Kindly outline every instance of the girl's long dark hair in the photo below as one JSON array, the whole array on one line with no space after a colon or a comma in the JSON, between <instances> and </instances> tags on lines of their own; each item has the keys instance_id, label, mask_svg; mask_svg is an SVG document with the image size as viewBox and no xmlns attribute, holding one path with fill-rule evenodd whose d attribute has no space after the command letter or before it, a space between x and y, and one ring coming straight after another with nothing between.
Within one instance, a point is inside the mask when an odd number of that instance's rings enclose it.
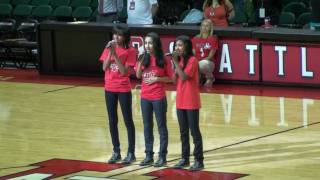
<instances>
[{"instance_id":1,"label":"girl's long dark hair","mask_svg":"<svg viewBox=\"0 0 320 180\"><path fill-rule=\"evenodd\" d=\"M191 39L187 36L185 35L181 35L176 38L176 42L178 41L182 41L184 45L184 49L185 49L182 56L183 56L183 65L182 69L184 69L186 66L188 62L190 57L193 56L192 47L192 43Z\"/></svg>"},{"instance_id":2,"label":"girl's long dark hair","mask_svg":"<svg viewBox=\"0 0 320 180\"><path fill-rule=\"evenodd\" d=\"M129 48L130 38L130 31L127 25L122 23L118 23L120 24L115 24L113 27L113 34L117 34L120 35L124 37L123 43L123 47L127 49Z\"/></svg>"},{"instance_id":3,"label":"girl's long dark hair","mask_svg":"<svg viewBox=\"0 0 320 180\"><path fill-rule=\"evenodd\" d=\"M156 65L161 68L164 68L165 63L163 51L161 42L160 38L158 34L153 32L151 32L147 34L146 37L150 37L152 39L153 47L153 53L155 57L156 61ZM149 67L150 63L150 53L146 52L145 52L142 59L143 61L142 65L146 68Z\"/></svg>"}]
</instances>

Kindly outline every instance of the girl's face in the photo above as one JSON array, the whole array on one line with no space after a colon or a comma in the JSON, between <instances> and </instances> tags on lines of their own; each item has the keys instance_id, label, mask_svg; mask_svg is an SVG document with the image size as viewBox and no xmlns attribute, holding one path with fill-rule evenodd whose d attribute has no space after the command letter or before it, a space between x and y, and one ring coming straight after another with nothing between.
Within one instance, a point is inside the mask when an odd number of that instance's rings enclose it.
<instances>
[{"instance_id":1,"label":"girl's face","mask_svg":"<svg viewBox=\"0 0 320 180\"><path fill-rule=\"evenodd\" d=\"M177 42L176 40L175 51L181 56L182 56L185 50L185 46L183 42L184 41L179 40Z\"/></svg>"},{"instance_id":2,"label":"girl's face","mask_svg":"<svg viewBox=\"0 0 320 180\"><path fill-rule=\"evenodd\" d=\"M208 34L211 30L211 24L209 22L205 21L201 24L200 30L202 34L203 33Z\"/></svg>"},{"instance_id":3,"label":"girl's face","mask_svg":"<svg viewBox=\"0 0 320 180\"><path fill-rule=\"evenodd\" d=\"M124 41L124 37L121 35L117 34L113 34L113 39L117 44L118 45L122 45Z\"/></svg>"},{"instance_id":4,"label":"girl's face","mask_svg":"<svg viewBox=\"0 0 320 180\"><path fill-rule=\"evenodd\" d=\"M147 53L148 52L153 53L153 41L151 37L146 37L144 43L144 47Z\"/></svg>"}]
</instances>

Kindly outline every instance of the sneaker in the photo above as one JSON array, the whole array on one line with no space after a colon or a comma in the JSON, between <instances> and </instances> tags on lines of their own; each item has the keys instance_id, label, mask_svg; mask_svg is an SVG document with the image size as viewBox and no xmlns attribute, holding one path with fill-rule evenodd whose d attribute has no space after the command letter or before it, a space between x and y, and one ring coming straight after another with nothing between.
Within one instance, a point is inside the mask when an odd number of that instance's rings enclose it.
<instances>
[{"instance_id":1,"label":"sneaker","mask_svg":"<svg viewBox=\"0 0 320 180\"><path fill-rule=\"evenodd\" d=\"M181 159L178 163L173 166L174 169L181 169L190 165L190 163L188 159Z\"/></svg>"},{"instance_id":2,"label":"sneaker","mask_svg":"<svg viewBox=\"0 0 320 180\"><path fill-rule=\"evenodd\" d=\"M108 163L112 164L117 162L121 160L121 156L120 153L114 152L113 152L111 157L108 161Z\"/></svg>"},{"instance_id":3,"label":"sneaker","mask_svg":"<svg viewBox=\"0 0 320 180\"><path fill-rule=\"evenodd\" d=\"M123 159L122 164L129 164L135 161L136 161L136 157L135 157L134 153L127 153L127 156Z\"/></svg>"},{"instance_id":4,"label":"sneaker","mask_svg":"<svg viewBox=\"0 0 320 180\"><path fill-rule=\"evenodd\" d=\"M161 167L165 166L167 162L166 159L167 158L160 158L154 163L154 167Z\"/></svg>"},{"instance_id":5,"label":"sneaker","mask_svg":"<svg viewBox=\"0 0 320 180\"><path fill-rule=\"evenodd\" d=\"M152 156L146 156L146 157L142 162L141 160L140 166L144 166L151 165L153 164L154 160Z\"/></svg>"},{"instance_id":6,"label":"sneaker","mask_svg":"<svg viewBox=\"0 0 320 180\"><path fill-rule=\"evenodd\" d=\"M204 166L203 161L199 161L195 160L194 164L188 169L191 171L198 171L204 169Z\"/></svg>"}]
</instances>

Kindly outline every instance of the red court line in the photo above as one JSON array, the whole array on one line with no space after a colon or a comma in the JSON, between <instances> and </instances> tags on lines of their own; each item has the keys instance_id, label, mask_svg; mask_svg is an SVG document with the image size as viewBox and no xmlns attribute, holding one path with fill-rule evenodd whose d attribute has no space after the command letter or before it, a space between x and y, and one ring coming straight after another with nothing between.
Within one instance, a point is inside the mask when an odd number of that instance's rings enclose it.
<instances>
[{"instance_id":1,"label":"red court line","mask_svg":"<svg viewBox=\"0 0 320 180\"><path fill-rule=\"evenodd\" d=\"M232 94L239 95L267 96L274 97L301 98L320 99L320 93L319 89L314 88L310 88L284 87L279 87L256 85L250 85L228 84L220 84L216 83L212 88L201 88L201 92L204 93ZM33 83L46 84L68 85L79 86L77 85L86 86L103 87L103 76L99 77L86 77L72 76L50 75L40 75L37 70L33 69L20 70L14 69L0 69L0 81L13 82ZM166 88L169 90L175 90L175 85L169 83ZM132 80L132 87L134 87L140 83L136 80Z\"/></svg>"}]
</instances>

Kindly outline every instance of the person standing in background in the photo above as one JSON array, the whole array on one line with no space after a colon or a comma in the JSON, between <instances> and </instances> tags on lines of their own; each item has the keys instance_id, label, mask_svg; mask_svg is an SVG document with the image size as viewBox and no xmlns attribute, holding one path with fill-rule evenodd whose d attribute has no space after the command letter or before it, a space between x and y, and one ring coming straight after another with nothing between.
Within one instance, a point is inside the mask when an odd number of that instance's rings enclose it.
<instances>
[{"instance_id":1,"label":"person standing in background","mask_svg":"<svg viewBox=\"0 0 320 180\"><path fill-rule=\"evenodd\" d=\"M218 41L217 36L213 35L213 25L211 21L212 20L206 19L202 21L200 28L200 34L199 34L192 38L193 52L195 56L199 61L199 70L201 75L205 75L206 82L204 84L205 87L212 87L212 85L215 80L214 76L213 75L215 64L214 65L214 60L215 54L218 48Z\"/></svg>"},{"instance_id":2,"label":"person standing in background","mask_svg":"<svg viewBox=\"0 0 320 180\"><path fill-rule=\"evenodd\" d=\"M203 5L204 17L210 19L212 22L214 26L228 27L228 20L232 19L233 18L235 14L234 9L232 3L228 0L205 0L204 4Z\"/></svg>"},{"instance_id":3,"label":"person standing in background","mask_svg":"<svg viewBox=\"0 0 320 180\"><path fill-rule=\"evenodd\" d=\"M113 152L111 157L108 161L108 163L115 163L121 160L120 147L118 127L118 116L117 112L118 102L119 101L125 125L127 130L128 140L128 145L127 156L123 159L122 164L129 164L136 160L134 152L135 152L135 128L132 115L132 101L131 86L128 71L129 65L134 66L136 62L136 55L130 55L129 51L128 51L130 39L130 32L126 24L115 24L113 31L113 40L108 42L100 58L100 61L103 62L103 69L105 73L105 100L108 114L109 124L109 130L111 135L113 147Z\"/></svg>"},{"instance_id":4,"label":"person standing in background","mask_svg":"<svg viewBox=\"0 0 320 180\"><path fill-rule=\"evenodd\" d=\"M123 7L124 7L123 0L98 0L98 6L97 8L98 12L96 20L97 22L101 22L110 23L114 22L118 20L118 12L122 11Z\"/></svg>"},{"instance_id":5,"label":"person standing in background","mask_svg":"<svg viewBox=\"0 0 320 180\"><path fill-rule=\"evenodd\" d=\"M203 158L203 147L202 138L199 125L199 110L201 107L199 85L199 79L198 60L193 56L192 49L192 42L188 36L183 35L177 37L175 46L175 50L173 53L173 62L175 69L175 73L174 78L176 81L177 86L176 93L176 102L177 114L180 132L180 136L182 145L182 159L173 167L178 169L189 166L190 162L189 159L190 153L189 132L190 130L193 140L194 146L194 150L193 154L195 159L193 165L188 169L192 171L200 170L204 168Z\"/></svg>"},{"instance_id":6,"label":"person standing in background","mask_svg":"<svg viewBox=\"0 0 320 180\"><path fill-rule=\"evenodd\" d=\"M127 24L153 24L153 18L155 15L158 9L158 5L157 0L127 0L127 11L128 15Z\"/></svg>"}]
</instances>

